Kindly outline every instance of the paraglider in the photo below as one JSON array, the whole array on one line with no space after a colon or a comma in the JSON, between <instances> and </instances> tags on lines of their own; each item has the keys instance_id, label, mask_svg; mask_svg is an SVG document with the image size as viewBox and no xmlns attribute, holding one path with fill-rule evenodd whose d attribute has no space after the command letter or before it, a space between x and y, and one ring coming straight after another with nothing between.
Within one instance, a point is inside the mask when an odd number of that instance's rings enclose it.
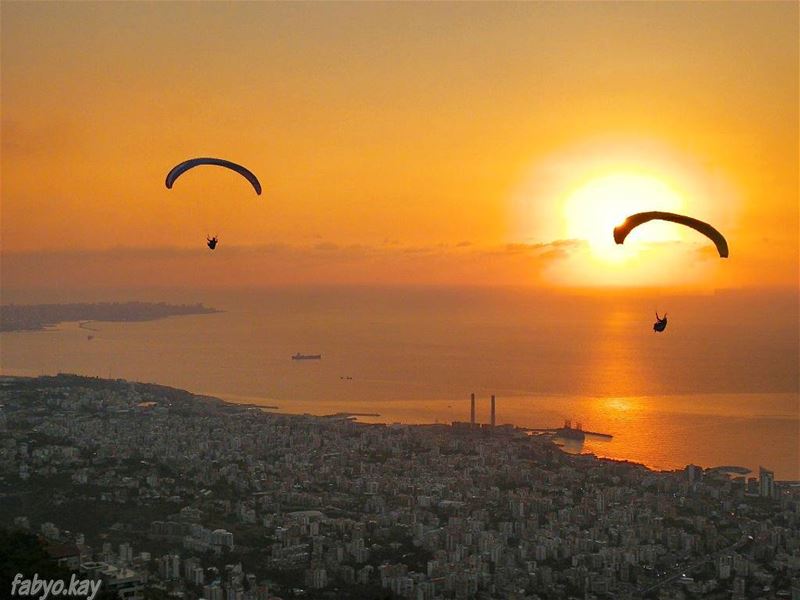
<instances>
[{"instance_id":1,"label":"paraglider","mask_svg":"<svg viewBox=\"0 0 800 600\"><path fill-rule=\"evenodd\" d=\"M657 211L652 211L633 214L627 217L623 223L613 229L614 240L618 244L623 244L626 238L633 229L652 220L661 220L680 224L691 228L706 236L714 242L720 258L727 258L729 254L727 240L718 230L708 223L683 215L673 213ZM654 332L663 332L667 326L667 312L662 319L656 311L656 321L653 326Z\"/></svg>"},{"instance_id":2,"label":"paraglider","mask_svg":"<svg viewBox=\"0 0 800 600\"><path fill-rule=\"evenodd\" d=\"M677 223L694 229L713 241L721 258L727 258L729 254L727 241L721 233L711 225L702 221L686 216L668 212L652 211L633 214L626 218L624 222L613 230L614 239L617 244L623 244L629 233L636 227L652 220L662 220Z\"/></svg>"},{"instance_id":3,"label":"paraglider","mask_svg":"<svg viewBox=\"0 0 800 600\"><path fill-rule=\"evenodd\" d=\"M246 168L238 164L223 159L204 157L200 157L187 160L177 165L170 170L166 177L165 183L167 188L171 189L178 177L188 170L201 165L211 165L224 167L232 170L238 173L248 180L255 190L256 194L260 195L262 190L260 182L254 174Z\"/></svg>"},{"instance_id":4,"label":"paraglider","mask_svg":"<svg viewBox=\"0 0 800 600\"><path fill-rule=\"evenodd\" d=\"M168 189L172 189L175 182L183 173L197 166L204 165L220 166L231 170L239 174L243 177L251 184L257 195L261 195L262 189L261 185L257 177L249 170L243 166L233 162L218 158L204 157L198 157L181 162L170 170L166 177L165 184ZM218 236L207 237L207 245L210 250L214 250L218 243Z\"/></svg>"}]
</instances>

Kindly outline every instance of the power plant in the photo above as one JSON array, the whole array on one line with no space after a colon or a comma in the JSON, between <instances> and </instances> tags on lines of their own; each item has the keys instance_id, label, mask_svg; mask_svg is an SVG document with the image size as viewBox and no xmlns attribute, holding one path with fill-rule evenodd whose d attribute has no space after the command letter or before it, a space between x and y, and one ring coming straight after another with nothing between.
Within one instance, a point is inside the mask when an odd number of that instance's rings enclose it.
<instances>
[{"instance_id":1,"label":"power plant","mask_svg":"<svg viewBox=\"0 0 800 600\"><path fill-rule=\"evenodd\" d=\"M475 427L478 425L476 421L476 402L475 393L470 393L470 422L471 426ZM496 427L496 399L495 395L491 395L490 416L490 427Z\"/></svg>"},{"instance_id":2,"label":"power plant","mask_svg":"<svg viewBox=\"0 0 800 600\"><path fill-rule=\"evenodd\" d=\"M614 437L609 434L583 430L581 422L576 420L573 427L573 420L565 419L563 427L555 428L533 428L516 426L509 424L498 426L496 413L497 403L496 395L492 394L490 398L490 406L489 423L479 424L476 420L477 406L475 393L470 393L470 419L469 423L457 421L452 422L453 426L463 430L474 430L479 429L485 432L493 431L493 434L500 434L501 432L514 430L540 433L549 435L553 437L582 441L588 436L609 440Z\"/></svg>"},{"instance_id":3,"label":"power plant","mask_svg":"<svg viewBox=\"0 0 800 600\"><path fill-rule=\"evenodd\" d=\"M476 422L476 412L475 395L473 392L471 395L471 416L470 423L474 426Z\"/></svg>"}]
</instances>

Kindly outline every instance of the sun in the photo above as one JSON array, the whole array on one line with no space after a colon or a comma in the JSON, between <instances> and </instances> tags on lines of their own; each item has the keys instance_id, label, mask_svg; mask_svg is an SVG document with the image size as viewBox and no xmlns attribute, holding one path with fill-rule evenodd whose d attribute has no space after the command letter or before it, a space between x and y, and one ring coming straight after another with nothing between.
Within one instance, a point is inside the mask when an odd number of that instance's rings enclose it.
<instances>
[{"instance_id":1,"label":"sun","mask_svg":"<svg viewBox=\"0 0 800 600\"><path fill-rule=\"evenodd\" d=\"M594 256L605 262L621 262L636 254L635 242L665 242L679 239L679 233L670 227L650 226L640 228L633 232L624 246L617 246L613 239L613 228L620 223L629 215L637 212L657 210L681 213L684 203L682 195L664 180L652 175L629 172L614 172L585 181L567 194L563 203L563 216L565 220L567 236L571 239L586 240Z\"/></svg>"},{"instance_id":2,"label":"sun","mask_svg":"<svg viewBox=\"0 0 800 600\"><path fill-rule=\"evenodd\" d=\"M707 287L712 281L720 281L715 262L703 259L697 250L710 244L690 228L656 220L635 228L620 246L613 241L613 230L630 215L641 212L658 211L684 214L723 225L731 221L731 213L740 201L738 189L723 174L657 140L640 138L608 137L585 141L538 158L511 191L508 214L509 240L538 247L567 239L560 252L548 254L536 276L553 287L627 287L648 288L674 285ZM709 259L713 253L713 247L703 249Z\"/></svg>"}]
</instances>

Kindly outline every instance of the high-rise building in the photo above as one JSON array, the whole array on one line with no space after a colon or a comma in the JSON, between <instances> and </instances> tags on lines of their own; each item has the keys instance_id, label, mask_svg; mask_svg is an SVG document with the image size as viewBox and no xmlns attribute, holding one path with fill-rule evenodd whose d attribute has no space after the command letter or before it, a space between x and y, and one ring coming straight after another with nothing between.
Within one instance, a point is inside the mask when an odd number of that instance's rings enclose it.
<instances>
[{"instance_id":1,"label":"high-rise building","mask_svg":"<svg viewBox=\"0 0 800 600\"><path fill-rule=\"evenodd\" d=\"M233 534L223 529L217 529L211 532L212 544L219 547L226 547L230 550L232 550L234 546L234 541Z\"/></svg>"},{"instance_id":2,"label":"high-rise building","mask_svg":"<svg viewBox=\"0 0 800 600\"><path fill-rule=\"evenodd\" d=\"M687 481L691 484L701 480L703 473L703 469L696 465L691 464L686 466L684 470Z\"/></svg>"},{"instance_id":3,"label":"high-rise building","mask_svg":"<svg viewBox=\"0 0 800 600\"><path fill-rule=\"evenodd\" d=\"M203 591L204 598L208 600L223 600L223 589L219 582L213 582L212 584L204 586Z\"/></svg>"},{"instance_id":4,"label":"high-rise building","mask_svg":"<svg viewBox=\"0 0 800 600\"><path fill-rule=\"evenodd\" d=\"M762 497L773 498L775 495L774 472L763 467L759 467L759 495Z\"/></svg>"},{"instance_id":5,"label":"high-rise building","mask_svg":"<svg viewBox=\"0 0 800 600\"><path fill-rule=\"evenodd\" d=\"M189 582L195 585L202 585L204 582L204 571L202 567L197 566L192 568L187 578Z\"/></svg>"},{"instance_id":6,"label":"high-rise building","mask_svg":"<svg viewBox=\"0 0 800 600\"><path fill-rule=\"evenodd\" d=\"M306 570L305 576L306 585L314 589L320 589L327 586L327 574L325 568L313 568Z\"/></svg>"},{"instance_id":7,"label":"high-rise building","mask_svg":"<svg viewBox=\"0 0 800 600\"><path fill-rule=\"evenodd\" d=\"M184 572L184 578L189 581L192 581L193 577L193 573L194 569L200 567L201 563L199 559L195 557L191 557L183 560Z\"/></svg>"},{"instance_id":8,"label":"high-rise building","mask_svg":"<svg viewBox=\"0 0 800 600\"><path fill-rule=\"evenodd\" d=\"M495 427L496 425L496 404L495 395L491 395L491 414L490 419L491 427Z\"/></svg>"},{"instance_id":9,"label":"high-rise building","mask_svg":"<svg viewBox=\"0 0 800 600\"><path fill-rule=\"evenodd\" d=\"M717 563L718 571L718 575L719 579L726 579L730 578L731 574L733 560L731 555L721 555L718 559Z\"/></svg>"},{"instance_id":10,"label":"high-rise building","mask_svg":"<svg viewBox=\"0 0 800 600\"><path fill-rule=\"evenodd\" d=\"M159 575L163 581L180 579L180 567L181 565L180 556L175 554L168 554L170 555L165 555L158 559L158 569Z\"/></svg>"},{"instance_id":11,"label":"high-rise building","mask_svg":"<svg viewBox=\"0 0 800 600\"><path fill-rule=\"evenodd\" d=\"M126 565L131 563L133 559L133 554L131 545L128 543L123 543L119 545L119 558L120 562Z\"/></svg>"}]
</instances>

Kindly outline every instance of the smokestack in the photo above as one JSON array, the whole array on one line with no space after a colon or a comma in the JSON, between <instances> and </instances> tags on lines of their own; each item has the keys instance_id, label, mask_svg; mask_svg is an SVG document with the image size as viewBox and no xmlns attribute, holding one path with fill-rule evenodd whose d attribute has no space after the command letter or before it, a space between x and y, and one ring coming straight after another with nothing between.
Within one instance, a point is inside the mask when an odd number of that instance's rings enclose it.
<instances>
[{"instance_id":1,"label":"smokestack","mask_svg":"<svg viewBox=\"0 0 800 600\"><path fill-rule=\"evenodd\" d=\"M471 421L470 421L472 425L475 425L476 419L476 414L475 395L473 392L471 395Z\"/></svg>"},{"instance_id":2,"label":"smokestack","mask_svg":"<svg viewBox=\"0 0 800 600\"><path fill-rule=\"evenodd\" d=\"M495 427L496 423L496 406L495 395L491 395L491 427Z\"/></svg>"}]
</instances>

